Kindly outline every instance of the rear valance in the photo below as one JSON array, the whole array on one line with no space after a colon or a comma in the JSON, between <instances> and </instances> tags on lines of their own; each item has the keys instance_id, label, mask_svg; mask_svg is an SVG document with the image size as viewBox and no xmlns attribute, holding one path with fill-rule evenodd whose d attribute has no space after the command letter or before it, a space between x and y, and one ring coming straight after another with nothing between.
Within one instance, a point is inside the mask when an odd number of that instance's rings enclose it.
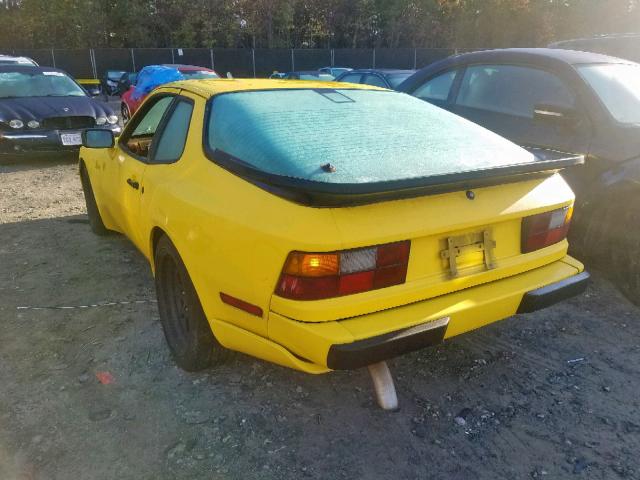
<instances>
[{"instance_id":1,"label":"rear valance","mask_svg":"<svg viewBox=\"0 0 640 480\"><path fill-rule=\"evenodd\" d=\"M516 182L531 178L549 176L562 169L584 163L584 156L568 156L547 160L541 160L529 163L447 174L371 183L328 183L272 174L260 170L220 150L214 150L209 157L218 165L261 188L281 197L306 206L319 207L342 207L452 192Z\"/></svg>"}]
</instances>

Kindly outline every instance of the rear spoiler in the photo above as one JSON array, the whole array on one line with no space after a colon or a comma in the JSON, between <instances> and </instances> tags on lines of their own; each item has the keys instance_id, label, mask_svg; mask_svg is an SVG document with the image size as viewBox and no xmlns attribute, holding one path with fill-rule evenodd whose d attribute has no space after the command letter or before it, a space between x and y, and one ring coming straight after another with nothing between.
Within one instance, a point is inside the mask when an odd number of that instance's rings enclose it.
<instances>
[{"instance_id":1,"label":"rear spoiler","mask_svg":"<svg viewBox=\"0 0 640 480\"><path fill-rule=\"evenodd\" d=\"M544 150L549 155L544 157L535 151L529 150L542 160L524 164L510 165L488 169L381 182L356 184L320 182L273 174L262 171L216 148L210 157L213 162L232 173L273 194L302 205L313 207L346 207L402 199L460 191L522 181L527 179L547 177L565 168L584 164L584 155L567 155L560 152Z\"/></svg>"}]
</instances>

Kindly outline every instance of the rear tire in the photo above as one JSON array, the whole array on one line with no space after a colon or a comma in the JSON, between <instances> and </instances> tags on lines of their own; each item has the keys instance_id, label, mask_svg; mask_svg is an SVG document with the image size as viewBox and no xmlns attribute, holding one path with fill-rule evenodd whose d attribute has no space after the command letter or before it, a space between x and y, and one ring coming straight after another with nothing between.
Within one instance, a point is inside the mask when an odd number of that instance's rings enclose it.
<instances>
[{"instance_id":1,"label":"rear tire","mask_svg":"<svg viewBox=\"0 0 640 480\"><path fill-rule=\"evenodd\" d=\"M155 268L155 281L158 306L165 337L173 357L178 366L187 371L199 371L220 363L227 357L228 351L218 343L212 332L201 305L197 294L184 264L176 249L168 237L163 235L158 241L154 256Z\"/></svg>"},{"instance_id":2,"label":"rear tire","mask_svg":"<svg viewBox=\"0 0 640 480\"><path fill-rule=\"evenodd\" d=\"M105 226L103 222L97 205L92 187L86 168L83 163L81 167L80 176L86 204L87 213L91 230L97 235L102 236L108 235L111 232Z\"/></svg>"}]
</instances>

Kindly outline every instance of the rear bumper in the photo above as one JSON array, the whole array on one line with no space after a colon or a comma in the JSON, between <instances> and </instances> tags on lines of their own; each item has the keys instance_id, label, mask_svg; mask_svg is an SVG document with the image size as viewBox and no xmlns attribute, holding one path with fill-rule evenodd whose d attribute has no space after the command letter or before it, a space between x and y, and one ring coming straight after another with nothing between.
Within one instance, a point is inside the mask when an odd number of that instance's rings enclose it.
<instances>
[{"instance_id":1,"label":"rear bumper","mask_svg":"<svg viewBox=\"0 0 640 480\"><path fill-rule=\"evenodd\" d=\"M327 358L327 367L334 370L345 369L354 369L369 365L440 343L444 340L450 317L445 317L431 321L406 329L346 344L335 344L330 347Z\"/></svg>"},{"instance_id":2,"label":"rear bumper","mask_svg":"<svg viewBox=\"0 0 640 480\"><path fill-rule=\"evenodd\" d=\"M590 274L584 270L583 272L558 282L553 283L538 289L528 292L524 295L519 307L517 313L530 313L547 307L569 298L582 294L586 289L590 279Z\"/></svg>"},{"instance_id":3,"label":"rear bumper","mask_svg":"<svg viewBox=\"0 0 640 480\"><path fill-rule=\"evenodd\" d=\"M444 340L449 322L449 317L445 317L410 328L346 344L335 344L330 347L327 358L327 367L334 370L359 368L440 343ZM568 278L525 293L516 313L530 313L550 306L559 302L578 295L584 292L588 284L590 276L588 272L583 272Z\"/></svg>"},{"instance_id":4,"label":"rear bumper","mask_svg":"<svg viewBox=\"0 0 640 480\"><path fill-rule=\"evenodd\" d=\"M300 322L270 311L268 321L268 340L225 322L213 321L214 334L223 345L282 365L311 373L322 373L330 370L358 368L439 343L444 340L520 313L531 312L578 294L586 287L589 275L583 272L583 264L566 255L562 260L523 273L437 297L399 307L337 321L319 322Z\"/></svg>"}]
</instances>

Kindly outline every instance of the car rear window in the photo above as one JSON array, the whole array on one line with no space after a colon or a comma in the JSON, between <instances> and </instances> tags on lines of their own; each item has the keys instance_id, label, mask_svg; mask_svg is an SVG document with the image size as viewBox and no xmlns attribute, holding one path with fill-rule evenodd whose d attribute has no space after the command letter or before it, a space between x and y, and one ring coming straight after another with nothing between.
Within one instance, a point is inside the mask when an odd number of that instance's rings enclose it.
<instances>
[{"instance_id":1,"label":"car rear window","mask_svg":"<svg viewBox=\"0 0 640 480\"><path fill-rule=\"evenodd\" d=\"M211 159L224 153L239 163L269 174L328 183L351 184L375 183L482 170L534 162L536 157L508 141L470 122L409 95L390 91L343 89L313 89L281 90L250 91L221 94L213 98L206 127L206 141Z\"/></svg>"},{"instance_id":2,"label":"car rear window","mask_svg":"<svg viewBox=\"0 0 640 480\"><path fill-rule=\"evenodd\" d=\"M118 81L122 76L122 75L126 73L127 72L121 71L108 71L107 74L107 78L110 80L114 81Z\"/></svg>"},{"instance_id":3,"label":"car rear window","mask_svg":"<svg viewBox=\"0 0 640 480\"><path fill-rule=\"evenodd\" d=\"M633 64L602 64L598 65L578 65L578 71L587 82L591 86L614 118L619 122L627 124L640 124L640 66Z\"/></svg>"}]
</instances>

